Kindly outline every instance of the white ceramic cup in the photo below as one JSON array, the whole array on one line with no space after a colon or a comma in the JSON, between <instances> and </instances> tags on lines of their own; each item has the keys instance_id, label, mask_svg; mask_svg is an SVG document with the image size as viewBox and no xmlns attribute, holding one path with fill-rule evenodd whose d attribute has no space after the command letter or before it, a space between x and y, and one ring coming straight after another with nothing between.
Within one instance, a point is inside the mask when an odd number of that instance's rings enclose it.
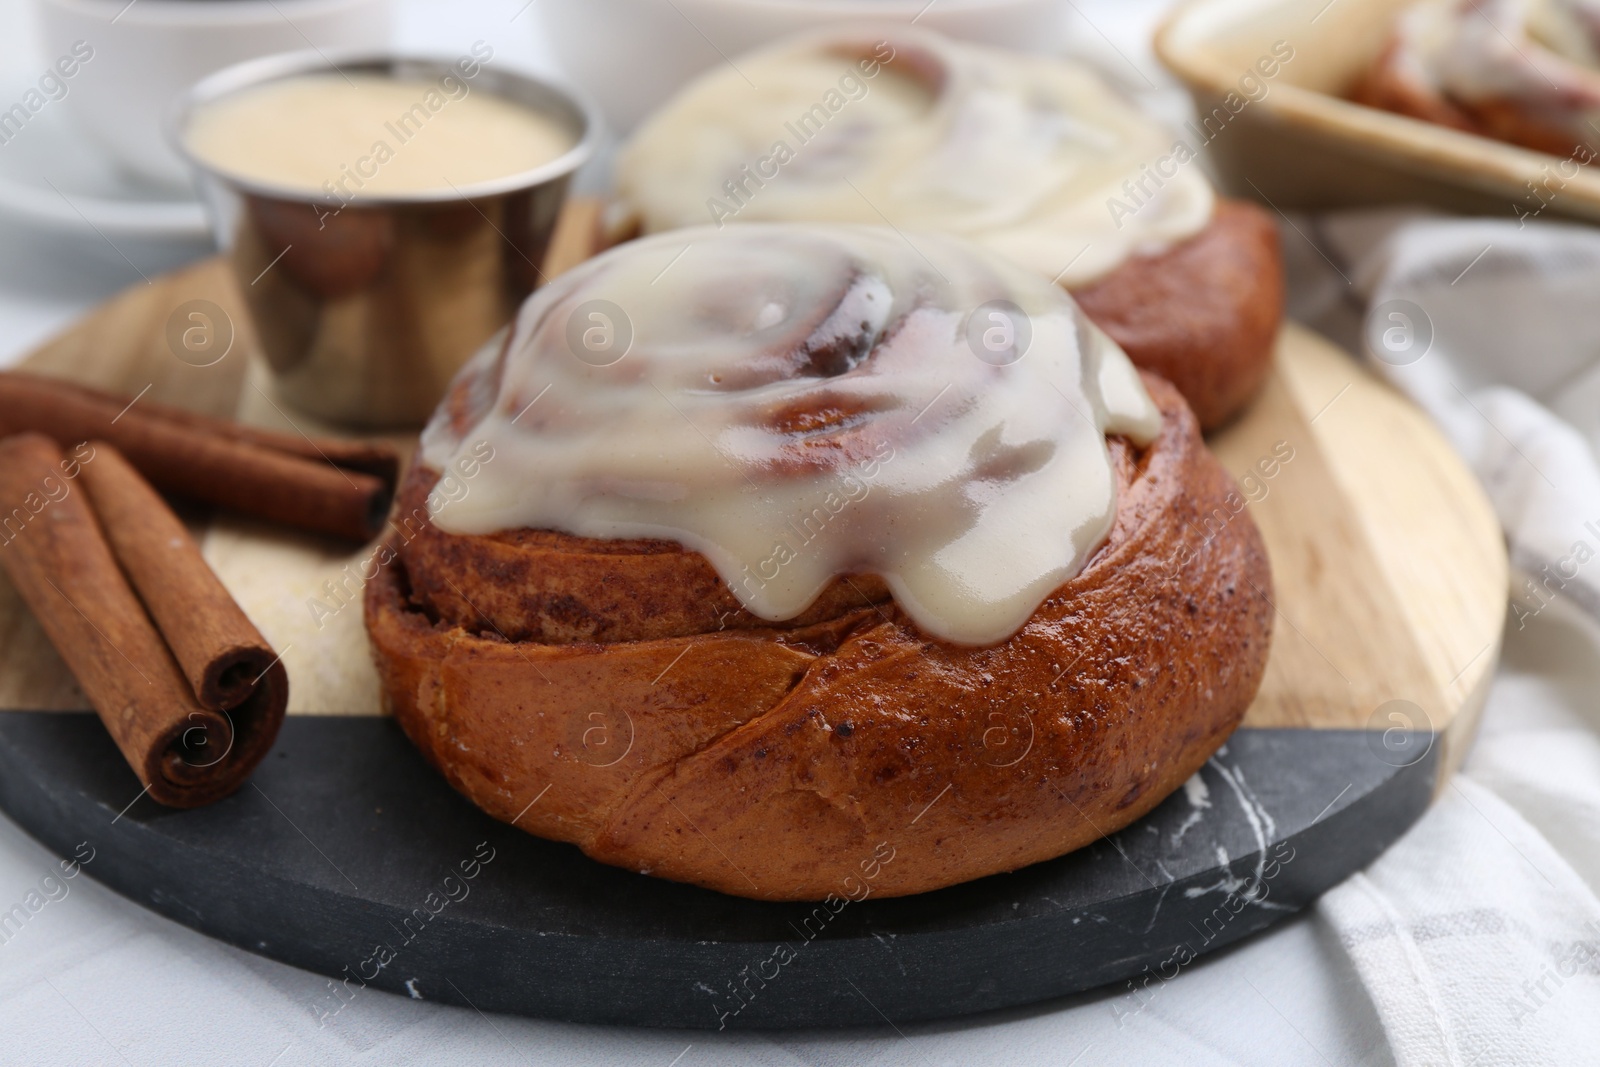
<instances>
[{"instance_id":1,"label":"white ceramic cup","mask_svg":"<svg viewBox=\"0 0 1600 1067\"><path fill-rule=\"evenodd\" d=\"M910 23L952 36L1028 51L1051 51L1062 43L1063 0L891 0L540 0L538 6L555 53L568 75L599 102L611 126L625 135L697 73L785 35L834 23Z\"/></svg>"},{"instance_id":2,"label":"white ceramic cup","mask_svg":"<svg viewBox=\"0 0 1600 1067\"><path fill-rule=\"evenodd\" d=\"M75 67L62 100L80 126L132 174L160 184L186 188L190 173L163 136L163 122L168 106L178 95L205 76L231 64L273 53L315 49L386 49L392 36L392 0L133 0L38 0L46 62L59 71ZM63 56L76 62L54 67Z\"/></svg>"}]
</instances>

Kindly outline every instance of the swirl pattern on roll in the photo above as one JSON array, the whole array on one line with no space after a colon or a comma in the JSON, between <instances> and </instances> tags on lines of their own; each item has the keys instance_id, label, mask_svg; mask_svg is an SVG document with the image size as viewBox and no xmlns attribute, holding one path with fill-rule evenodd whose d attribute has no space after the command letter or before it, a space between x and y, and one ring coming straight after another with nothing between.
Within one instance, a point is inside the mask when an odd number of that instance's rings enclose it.
<instances>
[{"instance_id":1,"label":"swirl pattern on roll","mask_svg":"<svg viewBox=\"0 0 1600 1067\"><path fill-rule=\"evenodd\" d=\"M648 231L749 221L832 221L936 229L973 239L1071 288L1100 279L1132 255L1161 250L1200 233L1212 216L1215 196L1186 147L1111 91L1090 69L1064 59L1021 54L950 40L915 27L897 26L874 30L831 31L791 39L709 71L674 97L636 133L618 160L618 190ZM1175 152L1179 164L1158 175L1150 167Z\"/></svg>"},{"instance_id":2,"label":"swirl pattern on roll","mask_svg":"<svg viewBox=\"0 0 1600 1067\"><path fill-rule=\"evenodd\" d=\"M509 332L466 367L423 439L422 460L437 472L481 459L481 471L464 494L434 509L434 524L457 535L544 528L592 538L663 538L704 554L745 609L771 621L797 617L838 575L879 574L919 629L959 644L990 645L1012 635L1106 538L1116 509L1107 433L1148 443L1161 418L1127 359L1058 288L1029 271L953 238L872 227L767 225L684 231L628 243L566 274L530 297Z\"/></svg>"}]
</instances>

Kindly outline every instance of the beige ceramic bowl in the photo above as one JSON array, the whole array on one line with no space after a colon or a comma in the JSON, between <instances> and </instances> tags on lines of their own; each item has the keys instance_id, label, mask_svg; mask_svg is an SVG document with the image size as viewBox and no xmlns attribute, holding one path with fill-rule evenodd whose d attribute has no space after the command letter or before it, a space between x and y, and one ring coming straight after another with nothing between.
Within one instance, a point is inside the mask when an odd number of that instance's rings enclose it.
<instances>
[{"instance_id":1,"label":"beige ceramic bowl","mask_svg":"<svg viewBox=\"0 0 1600 1067\"><path fill-rule=\"evenodd\" d=\"M1170 14L1156 35L1155 48L1163 63L1188 85L1202 117L1223 106L1227 93L1238 91L1239 78L1280 41L1293 48L1294 56L1267 84L1267 93L1237 109L1209 140L1210 154L1225 190L1266 199L1281 208L1320 208L1418 202L1457 212L1517 217L1540 206L1526 183L1543 181L1562 161L1556 157L1352 103L1343 97L1384 45L1394 16L1407 5L1403 0L1190 0ZM1567 180L1542 213L1600 222L1600 173L1591 165Z\"/></svg>"}]
</instances>

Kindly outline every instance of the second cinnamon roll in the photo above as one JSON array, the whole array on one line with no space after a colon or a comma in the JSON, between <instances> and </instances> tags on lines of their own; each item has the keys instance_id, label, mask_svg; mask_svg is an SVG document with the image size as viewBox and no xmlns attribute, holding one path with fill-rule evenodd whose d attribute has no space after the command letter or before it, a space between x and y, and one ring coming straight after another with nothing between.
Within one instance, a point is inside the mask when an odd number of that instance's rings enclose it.
<instances>
[{"instance_id":1,"label":"second cinnamon roll","mask_svg":"<svg viewBox=\"0 0 1600 1067\"><path fill-rule=\"evenodd\" d=\"M1282 273L1275 226L1259 208L1218 198L1195 162L1196 148L1147 119L1081 64L947 40L914 26L806 34L745 56L692 82L637 131L618 159L619 197L647 233L708 223L719 227L763 221L845 222L944 231L976 242L1083 296L1085 309L1141 367L1153 368L1177 384L1207 429L1226 422L1256 393L1268 366L1282 307Z\"/></svg>"}]
</instances>

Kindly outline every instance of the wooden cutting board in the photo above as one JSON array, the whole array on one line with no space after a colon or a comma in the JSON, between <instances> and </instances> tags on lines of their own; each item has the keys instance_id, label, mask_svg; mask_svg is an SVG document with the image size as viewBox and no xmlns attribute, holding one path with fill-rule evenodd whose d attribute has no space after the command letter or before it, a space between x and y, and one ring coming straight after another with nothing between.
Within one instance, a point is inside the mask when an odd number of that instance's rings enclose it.
<instances>
[{"instance_id":1,"label":"wooden cutting board","mask_svg":"<svg viewBox=\"0 0 1600 1067\"><path fill-rule=\"evenodd\" d=\"M1031 1001L1139 973L1215 916L1216 898L1285 846L1300 856L1278 894L1193 950L1203 952L1273 922L1367 862L1415 820L1466 752L1498 657L1508 568L1497 521L1473 478L1423 415L1344 353L1292 323L1283 329L1267 389L1246 416L1209 442L1241 484L1240 503L1265 534L1274 574L1275 632L1265 680L1239 734L1197 779L1132 828L1061 860L913 899L867 902L820 938L781 996L753 1001L729 1025L836 1025L941 1016ZM0 710L34 714L0 715L0 805L41 838L69 851L91 824L104 845L91 873L171 917L246 947L332 974L408 912L416 867L451 866L482 837L511 858L496 870L509 882L451 914L470 956L442 941L406 949L410 979L434 996L484 1007L585 1020L711 1026L724 1017L728 968L760 958L795 928L783 906L740 901L595 865L573 850L510 831L465 805L410 750L382 714L357 603L341 608L337 585L359 550L226 517L198 525L208 560L287 663L294 695L280 748L239 795L201 812L173 814L142 800L105 830L138 789L92 717L40 713L82 711L84 698L21 602L0 575ZM285 430L328 431L271 403L237 288L225 265L215 258L124 291L26 359L28 369ZM233 322L234 348L216 365L191 367L168 348L168 320L196 299L212 302ZM599 206L575 200L557 232L547 274L583 260L594 246ZM542 965L572 979L561 991L533 971ZM372 984L400 990L407 974L385 970ZM995 958L1034 961L996 979Z\"/></svg>"}]
</instances>

